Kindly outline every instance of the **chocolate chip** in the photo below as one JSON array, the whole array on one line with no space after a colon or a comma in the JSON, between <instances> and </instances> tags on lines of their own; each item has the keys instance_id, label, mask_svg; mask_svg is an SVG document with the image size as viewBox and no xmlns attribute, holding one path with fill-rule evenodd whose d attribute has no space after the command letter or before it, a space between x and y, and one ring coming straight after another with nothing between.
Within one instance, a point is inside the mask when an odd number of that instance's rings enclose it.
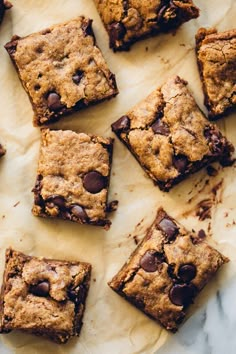
<instances>
[{"instance_id":1,"label":"chocolate chip","mask_svg":"<svg viewBox=\"0 0 236 354\"><path fill-rule=\"evenodd\" d=\"M168 241L173 241L178 232L178 228L176 224L171 220L167 218L163 218L159 223L158 227L164 232L167 237Z\"/></svg>"},{"instance_id":2,"label":"chocolate chip","mask_svg":"<svg viewBox=\"0 0 236 354\"><path fill-rule=\"evenodd\" d=\"M181 266L180 267L178 271L178 276L181 280L185 282L189 282L193 279L195 278L196 274L196 269L195 265L191 264L185 264Z\"/></svg>"},{"instance_id":3,"label":"chocolate chip","mask_svg":"<svg viewBox=\"0 0 236 354\"><path fill-rule=\"evenodd\" d=\"M86 295L86 290L83 285L80 285L73 289L70 289L68 292L68 297L76 304L80 303L84 303L84 302Z\"/></svg>"},{"instance_id":4,"label":"chocolate chip","mask_svg":"<svg viewBox=\"0 0 236 354\"><path fill-rule=\"evenodd\" d=\"M169 127L160 120L157 120L151 127L154 133L156 134L160 134L166 136L168 136L170 132Z\"/></svg>"},{"instance_id":5,"label":"chocolate chip","mask_svg":"<svg viewBox=\"0 0 236 354\"><path fill-rule=\"evenodd\" d=\"M49 283L46 281L42 281L44 282L41 282L36 285L34 285L30 287L30 291L33 295L41 297L45 297L49 295L49 291L50 287Z\"/></svg>"},{"instance_id":6,"label":"chocolate chip","mask_svg":"<svg viewBox=\"0 0 236 354\"><path fill-rule=\"evenodd\" d=\"M35 92L36 91L39 91L41 87L39 84L36 84L34 87Z\"/></svg>"},{"instance_id":7,"label":"chocolate chip","mask_svg":"<svg viewBox=\"0 0 236 354\"><path fill-rule=\"evenodd\" d=\"M193 299L196 294L196 289L194 285L190 284L176 284L170 289L169 296L169 297L172 303L178 306L187 306L191 303Z\"/></svg>"},{"instance_id":8,"label":"chocolate chip","mask_svg":"<svg viewBox=\"0 0 236 354\"><path fill-rule=\"evenodd\" d=\"M109 33L110 45L111 48L115 48L116 46L116 42L122 40L124 37L126 33L126 30L124 25L120 22L115 22L111 24L110 24L108 28Z\"/></svg>"},{"instance_id":9,"label":"chocolate chip","mask_svg":"<svg viewBox=\"0 0 236 354\"><path fill-rule=\"evenodd\" d=\"M147 251L142 257L140 260L140 266L147 272L155 272L158 268L158 266L161 262L161 254L158 258L158 255L155 250Z\"/></svg>"},{"instance_id":10,"label":"chocolate chip","mask_svg":"<svg viewBox=\"0 0 236 354\"><path fill-rule=\"evenodd\" d=\"M49 197L46 200L47 203L52 203L52 205L59 207L61 209L62 209L66 206L65 205L66 202L64 197L60 195L53 195Z\"/></svg>"},{"instance_id":11,"label":"chocolate chip","mask_svg":"<svg viewBox=\"0 0 236 354\"><path fill-rule=\"evenodd\" d=\"M83 208L79 205L74 205L73 207L72 205L71 212L74 216L82 221L86 221L88 217L87 214Z\"/></svg>"},{"instance_id":12,"label":"chocolate chip","mask_svg":"<svg viewBox=\"0 0 236 354\"><path fill-rule=\"evenodd\" d=\"M94 34L92 28L92 20L84 20L84 21L81 26L81 28L85 37L87 36L91 36L94 37Z\"/></svg>"},{"instance_id":13,"label":"chocolate chip","mask_svg":"<svg viewBox=\"0 0 236 354\"><path fill-rule=\"evenodd\" d=\"M206 234L204 230L202 228L200 231L199 229L198 236L200 239L205 239L206 238Z\"/></svg>"},{"instance_id":14,"label":"chocolate chip","mask_svg":"<svg viewBox=\"0 0 236 354\"><path fill-rule=\"evenodd\" d=\"M107 186L107 178L102 175L98 172L94 171L91 171L86 174L83 179L83 185L86 190L91 193L94 194L98 193Z\"/></svg>"},{"instance_id":15,"label":"chocolate chip","mask_svg":"<svg viewBox=\"0 0 236 354\"><path fill-rule=\"evenodd\" d=\"M119 202L118 200L113 200L115 201L110 201L112 202L108 203L106 210L108 213L112 212L117 210Z\"/></svg>"},{"instance_id":16,"label":"chocolate chip","mask_svg":"<svg viewBox=\"0 0 236 354\"><path fill-rule=\"evenodd\" d=\"M82 78L84 73L82 72L84 71L78 70L73 76L72 78L73 82L77 85L79 85L80 82Z\"/></svg>"},{"instance_id":17,"label":"chocolate chip","mask_svg":"<svg viewBox=\"0 0 236 354\"><path fill-rule=\"evenodd\" d=\"M128 116L122 116L121 118L111 125L112 129L113 132L118 133L124 132L129 130L130 126L130 120Z\"/></svg>"},{"instance_id":18,"label":"chocolate chip","mask_svg":"<svg viewBox=\"0 0 236 354\"><path fill-rule=\"evenodd\" d=\"M47 98L47 102L49 109L53 111L57 111L63 108L65 106L61 103L60 98L60 97L56 92L53 92L49 93L49 94Z\"/></svg>"},{"instance_id":19,"label":"chocolate chip","mask_svg":"<svg viewBox=\"0 0 236 354\"><path fill-rule=\"evenodd\" d=\"M182 155L175 155L177 156L173 156L173 162L174 166L178 171L178 172L182 173L185 172L188 162L188 160L186 156Z\"/></svg>"}]
</instances>

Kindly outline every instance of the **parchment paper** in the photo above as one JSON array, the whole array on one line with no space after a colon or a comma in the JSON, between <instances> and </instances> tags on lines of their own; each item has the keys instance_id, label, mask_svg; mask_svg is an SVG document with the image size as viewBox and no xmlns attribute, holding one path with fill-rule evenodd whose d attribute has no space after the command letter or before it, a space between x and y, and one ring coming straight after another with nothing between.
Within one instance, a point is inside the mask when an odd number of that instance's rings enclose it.
<instances>
[{"instance_id":1,"label":"parchment paper","mask_svg":"<svg viewBox=\"0 0 236 354\"><path fill-rule=\"evenodd\" d=\"M84 226L62 221L45 220L32 216L31 211L33 197L31 191L35 181L40 136L39 129L32 127L32 110L28 98L21 85L11 62L3 46L15 33L22 36L83 14L94 19L94 28L98 44L102 50L112 71L116 74L120 95L116 98L63 119L53 127L111 136L110 125L136 103L173 74L178 74L188 81L198 103L204 111L202 90L196 65L194 36L199 26L215 26L220 30L233 28L235 24L236 10L236 0L194 0L201 10L201 17L186 24L174 35L161 35L141 42L133 46L131 52L114 54L108 47L108 39L92 0L11 0L14 6L7 14L0 28L0 99L1 105L0 136L7 149L7 154L0 162L0 269L2 277L5 250L9 245L30 255L89 261L93 266L92 279L83 326L80 338L73 339L68 344L60 346L43 339L16 331L0 338L0 353L34 354L43 353L74 354L125 354L161 352L161 347L172 340L173 335L169 334L158 325L115 294L106 284L126 260L135 247L135 235L139 240L154 218L157 208L162 205L170 214L191 229L209 229L211 243L218 243L217 247L231 259L231 263L224 268L214 282L201 294L190 312L194 316L183 326L182 331L194 325L194 320L200 308L205 306L216 293L217 289L225 288L236 273L236 242L235 223L236 171L235 167L220 169L218 176L210 178L210 182L206 184L208 177L205 170L196 174L169 193L161 193L146 176L135 160L119 141L115 141L114 160L109 200L118 199L120 203L117 211L114 215L111 229L107 232L102 229L89 226ZM236 145L236 115L232 114L217 123L232 142ZM204 199L212 200L211 218L200 222L195 214L198 202ZM215 197L211 191L212 187L223 181Z\"/></svg>"}]
</instances>

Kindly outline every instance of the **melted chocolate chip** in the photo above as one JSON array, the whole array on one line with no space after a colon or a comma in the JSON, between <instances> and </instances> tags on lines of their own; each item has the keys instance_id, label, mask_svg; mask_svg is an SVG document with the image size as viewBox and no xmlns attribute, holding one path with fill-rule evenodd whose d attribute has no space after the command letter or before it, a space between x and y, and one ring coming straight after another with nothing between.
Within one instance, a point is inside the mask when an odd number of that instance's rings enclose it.
<instances>
[{"instance_id":1,"label":"melted chocolate chip","mask_svg":"<svg viewBox=\"0 0 236 354\"><path fill-rule=\"evenodd\" d=\"M56 92L52 92L48 94L47 100L48 108L53 111L58 111L64 107L65 106L61 103L60 98L60 97Z\"/></svg>"},{"instance_id":2,"label":"melted chocolate chip","mask_svg":"<svg viewBox=\"0 0 236 354\"><path fill-rule=\"evenodd\" d=\"M170 132L169 127L160 120L157 120L151 127L154 133L156 134L160 134L166 136L168 136Z\"/></svg>"},{"instance_id":3,"label":"melted chocolate chip","mask_svg":"<svg viewBox=\"0 0 236 354\"><path fill-rule=\"evenodd\" d=\"M118 133L124 132L129 130L130 128L130 120L128 116L122 116L121 118L111 125L112 129L113 132Z\"/></svg>"},{"instance_id":4,"label":"melted chocolate chip","mask_svg":"<svg viewBox=\"0 0 236 354\"><path fill-rule=\"evenodd\" d=\"M157 253L155 250L150 250L145 253L140 260L140 266L147 272L154 272L158 269L158 265L162 262L162 255Z\"/></svg>"},{"instance_id":5,"label":"melted chocolate chip","mask_svg":"<svg viewBox=\"0 0 236 354\"><path fill-rule=\"evenodd\" d=\"M98 172L94 171L91 171L86 174L83 179L83 185L85 189L89 192L93 194L99 193L102 189L106 188L107 184L107 178L102 175Z\"/></svg>"},{"instance_id":6,"label":"melted chocolate chip","mask_svg":"<svg viewBox=\"0 0 236 354\"><path fill-rule=\"evenodd\" d=\"M86 288L85 290L84 286L80 285L73 289L70 289L68 292L68 297L76 304L80 303L84 303L84 302L86 295Z\"/></svg>"},{"instance_id":7,"label":"melted chocolate chip","mask_svg":"<svg viewBox=\"0 0 236 354\"><path fill-rule=\"evenodd\" d=\"M196 269L195 265L191 264L183 264L185 265L181 265L178 271L178 276L181 280L185 282L189 282L193 279L195 278L197 270Z\"/></svg>"},{"instance_id":8,"label":"melted chocolate chip","mask_svg":"<svg viewBox=\"0 0 236 354\"><path fill-rule=\"evenodd\" d=\"M172 303L178 306L188 306L191 302L192 304L193 299L196 294L196 289L194 285L190 284L176 284L170 289L169 296L169 297Z\"/></svg>"},{"instance_id":9,"label":"melted chocolate chip","mask_svg":"<svg viewBox=\"0 0 236 354\"><path fill-rule=\"evenodd\" d=\"M88 217L86 211L79 205L74 205L73 207L72 205L71 211L72 215L76 217L77 219L81 219L80 220L85 222L86 221Z\"/></svg>"},{"instance_id":10,"label":"melted chocolate chip","mask_svg":"<svg viewBox=\"0 0 236 354\"><path fill-rule=\"evenodd\" d=\"M49 294L50 286L48 282L46 281L42 281L44 282L41 282L36 285L34 285L30 287L30 291L33 295L41 297L47 297Z\"/></svg>"},{"instance_id":11,"label":"melted chocolate chip","mask_svg":"<svg viewBox=\"0 0 236 354\"><path fill-rule=\"evenodd\" d=\"M173 162L174 166L178 171L180 173L184 173L186 169L188 162L188 160L186 156L182 155L175 155L177 156L173 156Z\"/></svg>"},{"instance_id":12,"label":"melted chocolate chip","mask_svg":"<svg viewBox=\"0 0 236 354\"><path fill-rule=\"evenodd\" d=\"M115 22L111 24L110 24L108 29L109 33L110 45L111 48L115 48L116 46L116 42L122 40L124 37L126 33L126 30L124 26L121 22Z\"/></svg>"},{"instance_id":13,"label":"melted chocolate chip","mask_svg":"<svg viewBox=\"0 0 236 354\"><path fill-rule=\"evenodd\" d=\"M60 195L53 195L49 197L48 197L46 201L48 203L52 204L52 206L56 206L60 208L61 209L65 208L65 204L66 202L64 197Z\"/></svg>"},{"instance_id":14,"label":"melted chocolate chip","mask_svg":"<svg viewBox=\"0 0 236 354\"><path fill-rule=\"evenodd\" d=\"M171 220L169 218L165 218L160 221L158 226L165 234L169 242L174 240L176 235L178 234L178 228L176 224Z\"/></svg>"},{"instance_id":15,"label":"melted chocolate chip","mask_svg":"<svg viewBox=\"0 0 236 354\"><path fill-rule=\"evenodd\" d=\"M178 23L178 7L176 7L174 3L170 0L169 2L168 0L168 4L164 4L164 6L160 8L159 13L158 11L158 16L157 20L159 25L162 26L162 29L167 29L172 26L176 26Z\"/></svg>"},{"instance_id":16,"label":"melted chocolate chip","mask_svg":"<svg viewBox=\"0 0 236 354\"><path fill-rule=\"evenodd\" d=\"M78 70L73 76L72 78L73 82L77 85L79 85L80 82L83 76L84 72L80 70Z\"/></svg>"}]
</instances>

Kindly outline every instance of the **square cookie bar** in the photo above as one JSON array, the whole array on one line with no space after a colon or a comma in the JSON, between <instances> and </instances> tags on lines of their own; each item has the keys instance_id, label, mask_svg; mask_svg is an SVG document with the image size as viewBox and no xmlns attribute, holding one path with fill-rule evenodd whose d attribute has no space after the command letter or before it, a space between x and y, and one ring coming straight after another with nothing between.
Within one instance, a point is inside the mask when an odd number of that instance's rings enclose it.
<instances>
[{"instance_id":1,"label":"square cookie bar","mask_svg":"<svg viewBox=\"0 0 236 354\"><path fill-rule=\"evenodd\" d=\"M234 149L232 145L222 135L218 128L207 120L197 105L192 95L188 90L186 81L178 77L174 77L169 79L161 88L158 88L112 125L112 129L120 139L129 149L152 180L159 186L161 190L168 191L169 189L189 175L212 162L218 160L225 164L229 164L231 154Z\"/></svg>"},{"instance_id":2,"label":"square cookie bar","mask_svg":"<svg viewBox=\"0 0 236 354\"><path fill-rule=\"evenodd\" d=\"M1 144L0 142L0 159L4 154L5 156L6 150L5 149Z\"/></svg>"},{"instance_id":3,"label":"square cookie bar","mask_svg":"<svg viewBox=\"0 0 236 354\"><path fill-rule=\"evenodd\" d=\"M221 265L229 260L197 236L190 233L167 214L163 209L159 209L155 221L148 230L143 240L132 254L127 262L118 273L109 283L111 288L150 317L158 321L168 330L175 332L180 324L186 316L186 309L192 303L194 298L211 279L215 274Z\"/></svg>"},{"instance_id":4,"label":"square cookie bar","mask_svg":"<svg viewBox=\"0 0 236 354\"><path fill-rule=\"evenodd\" d=\"M114 75L110 71L100 50L96 45L92 27L92 20L82 17L78 18L65 23L59 24L42 31L23 38L16 36L12 38L11 42L7 43L5 47L14 63L23 86L29 96L35 114L34 119L34 126L50 123L58 119L63 115L71 113L89 105L115 96L118 92Z\"/></svg>"},{"instance_id":5,"label":"square cookie bar","mask_svg":"<svg viewBox=\"0 0 236 354\"><path fill-rule=\"evenodd\" d=\"M12 6L12 5L9 1L5 0L0 0L0 24L2 21L6 10L10 9Z\"/></svg>"},{"instance_id":6,"label":"square cookie bar","mask_svg":"<svg viewBox=\"0 0 236 354\"><path fill-rule=\"evenodd\" d=\"M123 50L128 50L132 44L142 38L154 35L160 32L167 32L180 26L181 24L199 16L199 10L191 0L132 0L128 1L124 0L94 0L109 36L110 46L114 51Z\"/></svg>"},{"instance_id":7,"label":"square cookie bar","mask_svg":"<svg viewBox=\"0 0 236 354\"><path fill-rule=\"evenodd\" d=\"M205 99L205 104L209 111L209 119L216 119L229 112L236 107L236 29L218 33L216 29L210 29L200 28L196 35L196 48L198 65L202 82Z\"/></svg>"},{"instance_id":8,"label":"square cookie bar","mask_svg":"<svg viewBox=\"0 0 236 354\"><path fill-rule=\"evenodd\" d=\"M63 261L32 257L26 255L11 249L6 250L6 261L1 296L0 321L0 329L1 333L7 333L15 329L23 330L27 332L46 337L59 343L64 343L71 337L79 335L82 325L82 320L85 308L85 303L90 282L91 264L80 262Z\"/></svg>"},{"instance_id":9,"label":"square cookie bar","mask_svg":"<svg viewBox=\"0 0 236 354\"><path fill-rule=\"evenodd\" d=\"M37 216L67 219L82 224L89 224L101 226L108 229L111 223L106 217L108 212L115 206L116 202L107 203L109 183L112 159L113 139L88 135L84 133L76 133L72 131L67 131L42 129L42 139L38 167L36 184L33 190L34 194L34 199L33 214Z\"/></svg>"}]
</instances>

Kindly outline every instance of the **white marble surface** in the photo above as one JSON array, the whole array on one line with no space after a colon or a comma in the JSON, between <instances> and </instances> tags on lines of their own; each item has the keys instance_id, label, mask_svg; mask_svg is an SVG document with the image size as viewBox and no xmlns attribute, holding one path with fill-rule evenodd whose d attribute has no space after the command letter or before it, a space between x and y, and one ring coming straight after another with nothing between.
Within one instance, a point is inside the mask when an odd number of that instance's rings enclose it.
<instances>
[{"instance_id":1,"label":"white marble surface","mask_svg":"<svg viewBox=\"0 0 236 354\"><path fill-rule=\"evenodd\" d=\"M194 36L199 26L216 26L220 31L235 26L236 0L194 0L201 9L201 17L184 25L175 35L163 35L143 41L133 47L131 52L114 54L109 50L106 35L92 0L12 0L14 7L8 12L0 29L0 100L1 104L0 137L7 148L7 154L1 162L0 171L0 277L3 271L5 250L9 245L32 255L90 261L93 265L93 280L90 289L81 337L61 346L37 337L16 332L0 336L0 354L35 354L139 354L236 354L236 309L235 305L236 289L236 226L232 223L236 218L235 204L236 196L236 167L221 169L216 177L212 177L208 185L204 186L207 179L206 171L199 172L167 194L160 192L147 177L126 149L117 140L115 146L113 172L111 184L110 199L120 199L119 210L114 214L112 227L109 232L88 226L80 226L60 221L44 220L31 216L32 196L30 192L35 180L39 141L39 130L32 127L32 108L3 46L14 34L25 35L82 14L93 18L97 41L117 78L120 94L117 98L62 120L56 127L73 129L107 136L111 135L110 124L172 74L177 74L189 81L190 87L201 108L205 111L194 49ZM169 334L157 324L145 316L110 290L106 283L122 265L135 247L133 235L142 235L146 228L153 220L156 210L161 205L187 227L197 230L210 228L209 241L230 258L231 262L220 271L216 278L199 296L189 313L189 318L176 335ZM205 198L210 198L213 202L211 219L201 223L195 215L196 204ZM236 146L236 115L232 114L217 123ZM211 188L221 181L224 181L215 200L212 194Z\"/></svg>"}]
</instances>

